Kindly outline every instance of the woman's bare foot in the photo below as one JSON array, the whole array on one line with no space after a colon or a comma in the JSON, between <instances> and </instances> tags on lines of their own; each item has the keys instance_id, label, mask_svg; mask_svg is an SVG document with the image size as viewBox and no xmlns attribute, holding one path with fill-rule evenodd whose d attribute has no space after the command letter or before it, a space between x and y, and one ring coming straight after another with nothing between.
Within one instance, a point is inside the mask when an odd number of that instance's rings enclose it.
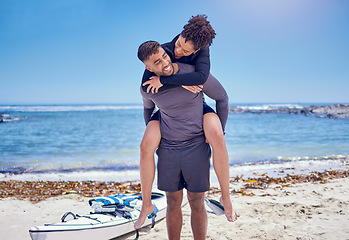
<instances>
[{"instance_id":1,"label":"woman's bare foot","mask_svg":"<svg viewBox=\"0 0 349 240\"><path fill-rule=\"evenodd\" d=\"M135 223L134 226L135 229L137 229L141 228L145 221L147 217L155 211L155 207L152 203L151 205L147 206L142 205L142 208L139 217Z\"/></svg>"},{"instance_id":2,"label":"woman's bare foot","mask_svg":"<svg viewBox=\"0 0 349 240\"><path fill-rule=\"evenodd\" d=\"M229 222L233 222L237 220L237 216L235 211L233 207L231 202L230 197L221 197L220 199L220 203L223 205L225 214L226 217Z\"/></svg>"}]
</instances>

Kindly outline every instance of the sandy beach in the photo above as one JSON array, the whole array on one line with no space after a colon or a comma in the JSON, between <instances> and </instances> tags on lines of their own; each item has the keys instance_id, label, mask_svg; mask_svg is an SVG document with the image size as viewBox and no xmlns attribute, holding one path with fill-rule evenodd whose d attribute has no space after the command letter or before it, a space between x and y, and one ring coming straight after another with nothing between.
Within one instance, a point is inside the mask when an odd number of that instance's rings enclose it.
<instances>
[{"instance_id":1,"label":"sandy beach","mask_svg":"<svg viewBox=\"0 0 349 240\"><path fill-rule=\"evenodd\" d=\"M234 223L228 223L225 217L208 213L209 221L207 239L295 239L299 240L306 239L349 239L349 174L347 169L342 170L319 172L311 172L301 175L286 175L278 177L270 177L265 174L257 175L253 178L240 176L231 177L231 188L233 205L238 213L238 220ZM58 222L63 214L68 211L83 214L91 211L87 202L89 198L75 191L67 192L63 189L64 194L59 194L55 196L41 199L15 196L0 198L0 239L5 240L16 239L21 240L30 239L28 231L30 227L47 223ZM167 239L166 230L166 220L157 223L154 229L144 228L140 231L140 239ZM190 208L187 204L183 209L184 221L182 232L182 239L193 239L190 226ZM138 191L134 187L138 183L121 183L117 188ZM16 185L24 183L13 181L2 181L2 194L5 188L10 182L13 190ZM209 194L210 198L219 199L219 190L213 186ZM134 233L116 239L134 239ZM105 188L101 183L97 189ZM36 189L33 184L30 188ZM68 185L74 185L70 181ZM25 192L22 188L21 192Z\"/></svg>"},{"instance_id":2,"label":"sandy beach","mask_svg":"<svg viewBox=\"0 0 349 240\"><path fill-rule=\"evenodd\" d=\"M269 191L278 196L255 196L251 197L247 196L232 196L233 204L238 214L238 220L234 223L227 222L224 216L217 216L209 213L208 233L207 239L214 240L237 239L263 239L267 240L278 239L302 240L317 239L349 239L349 186L349 178L344 179L337 179L325 184L304 183L284 188L280 191L276 189ZM165 222L161 222L152 230L143 234L144 239L166 239L166 226ZM193 239L190 229L190 210L188 206L183 209L184 217L184 224L183 228L182 239Z\"/></svg>"}]
</instances>

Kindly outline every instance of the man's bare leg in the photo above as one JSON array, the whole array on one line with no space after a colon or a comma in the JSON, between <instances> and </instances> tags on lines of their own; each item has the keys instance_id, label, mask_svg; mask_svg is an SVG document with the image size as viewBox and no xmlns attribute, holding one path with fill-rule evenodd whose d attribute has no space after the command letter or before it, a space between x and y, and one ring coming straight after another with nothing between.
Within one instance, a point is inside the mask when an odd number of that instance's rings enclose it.
<instances>
[{"instance_id":1,"label":"man's bare leg","mask_svg":"<svg viewBox=\"0 0 349 240\"><path fill-rule=\"evenodd\" d=\"M142 141L140 145L140 177L141 181L142 203L142 207L140 215L137 221L135 222L134 226L137 230L143 225L148 215L152 213L155 209L154 205L151 202L151 195L152 187L155 175L155 162L154 155L155 151L158 147L161 139L161 135L160 130L159 121L154 120L149 122L146 128Z\"/></svg>"},{"instance_id":2,"label":"man's bare leg","mask_svg":"<svg viewBox=\"0 0 349 240\"><path fill-rule=\"evenodd\" d=\"M207 140L212 147L213 155L213 164L220 186L222 194L221 203L224 207L226 217L228 221L233 222L237 219L235 211L232 205L230 197L229 184L229 159L224 136L222 128L221 123L218 116L214 113L206 113L203 118L203 123L205 135Z\"/></svg>"},{"instance_id":3,"label":"man's bare leg","mask_svg":"<svg viewBox=\"0 0 349 240\"><path fill-rule=\"evenodd\" d=\"M171 240L179 240L180 238L183 220L182 215L182 208L183 192L181 189L180 191L174 192L166 192L167 202L166 224L167 224L168 239Z\"/></svg>"},{"instance_id":4,"label":"man's bare leg","mask_svg":"<svg viewBox=\"0 0 349 240\"><path fill-rule=\"evenodd\" d=\"M192 230L194 237L195 240L202 240L206 239L208 221L207 212L205 206L205 192L199 193L188 192L188 198L191 209L191 224Z\"/></svg>"}]
</instances>

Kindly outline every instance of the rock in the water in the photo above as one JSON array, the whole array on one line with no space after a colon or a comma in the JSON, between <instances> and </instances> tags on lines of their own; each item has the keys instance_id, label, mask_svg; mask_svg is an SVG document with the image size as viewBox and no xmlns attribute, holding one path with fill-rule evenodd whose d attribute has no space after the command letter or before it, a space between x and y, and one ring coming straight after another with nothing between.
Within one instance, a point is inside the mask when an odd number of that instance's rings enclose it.
<instances>
[{"instance_id":1,"label":"rock in the water","mask_svg":"<svg viewBox=\"0 0 349 240\"><path fill-rule=\"evenodd\" d=\"M349 118L349 104L335 104L337 105L323 106L319 107L315 107L312 111L317 117L334 118Z\"/></svg>"},{"instance_id":2,"label":"rock in the water","mask_svg":"<svg viewBox=\"0 0 349 240\"><path fill-rule=\"evenodd\" d=\"M251 108L235 107L230 107L230 113L256 113L260 114L269 113L277 113L292 114L296 114L313 115L317 117L326 118L349 118L349 104L338 104L334 105L320 106L315 106L295 107L280 107L276 108L258 109Z\"/></svg>"}]
</instances>

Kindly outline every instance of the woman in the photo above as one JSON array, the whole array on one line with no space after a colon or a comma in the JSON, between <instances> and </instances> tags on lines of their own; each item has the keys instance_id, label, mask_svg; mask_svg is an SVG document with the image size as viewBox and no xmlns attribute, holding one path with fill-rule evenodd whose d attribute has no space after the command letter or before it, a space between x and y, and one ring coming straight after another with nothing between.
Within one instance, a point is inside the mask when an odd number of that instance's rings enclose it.
<instances>
[{"instance_id":1,"label":"woman","mask_svg":"<svg viewBox=\"0 0 349 240\"><path fill-rule=\"evenodd\" d=\"M206 15L198 15L191 18L188 23L184 26L184 30L170 42L162 45L171 58L172 62L178 62L187 63L195 66L195 72L184 74L179 74L168 77L159 77L146 70L143 76L142 85L144 91L156 93L165 89L181 85L188 90L194 93L201 91L201 85L205 83L209 74L210 70L209 48L215 35L215 32L207 19ZM217 114L205 102L203 112L203 126L206 138L208 142L212 147L213 153L213 163L220 185L222 193L221 202L225 208L225 211L228 221L236 221L236 216L231 204L229 190L229 161L223 132L227 119L228 96L220 101L222 102L217 101ZM155 151L159 145L161 138L159 123L159 113L157 112L150 118L145 115L145 121L147 125L141 145L140 149L140 169L143 203L141 212L139 218L135 224L136 229L140 228L148 215L156 212L155 208L152 204L150 199L152 186L155 175L155 166L154 155Z\"/></svg>"}]
</instances>

